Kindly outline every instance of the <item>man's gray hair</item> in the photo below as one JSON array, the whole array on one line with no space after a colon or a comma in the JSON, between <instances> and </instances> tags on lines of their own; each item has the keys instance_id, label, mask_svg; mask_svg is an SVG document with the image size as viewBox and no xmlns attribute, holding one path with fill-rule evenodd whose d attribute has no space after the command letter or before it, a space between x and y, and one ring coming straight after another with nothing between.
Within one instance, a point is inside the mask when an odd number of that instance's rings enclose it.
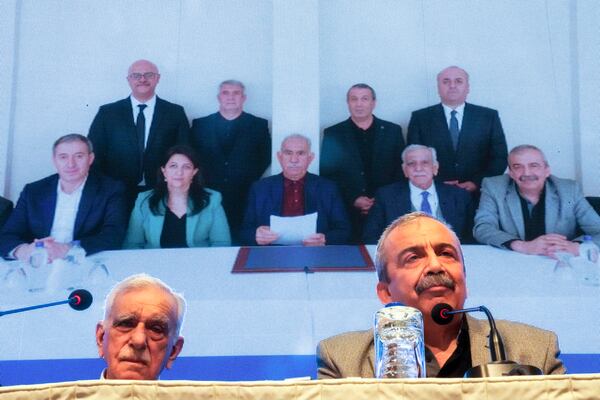
<instances>
[{"instance_id":1,"label":"man's gray hair","mask_svg":"<svg viewBox=\"0 0 600 400\"><path fill-rule=\"evenodd\" d=\"M242 94L245 94L245 86L241 81L232 79L227 79L229 80L222 81L219 85L219 93L224 85L228 85L239 86L242 90Z\"/></svg>"},{"instance_id":2,"label":"man's gray hair","mask_svg":"<svg viewBox=\"0 0 600 400\"><path fill-rule=\"evenodd\" d=\"M376 248L375 265L378 278L380 282L386 283L390 282L387 270L387 265L388 261L386 256L385 249L386 242L391 232L397 228L407 225L421 218L426 218L435 220L447 228L455 238L459 246L458 252L459 250L464 270L464 260L460 246L460 242L456 234L448 224L438 219L433 216L423 212L418 211L416 212L408 213L398 218L389 225L384 231L379 240Z\"/></svg>"},{"instance_id":3,"label":"man's gray hair","mask_svg":"<svg viewBox=\"0 0 600 400\"><path fill-rule=\"evenodd\" d=\"M510 167L510 159L511 155L516 154L518 154L530 150L539 152L542 156L544 162L546 166L550 166L545 155L541 149L536 146L529 144L523 144L514 147L510 151L507 158L508 164L509 169Z\"/></svg>"},{"instance_id":4,"label":"man's gray hair","mask_svg":"<svg viewBox=\"0 0 600 400\"><path fill-rule=\"evenodd\" d=\"M311 141L308 137L298 133L293 133L295 134L286 135L288 136L284 137L282 141L281 140L280 150L283 150L283 146L286 141L292 139L297 139L304 140L307 144L308 150L310 153L311 149Z\"/></svg>"},{"instance_id":5,"label":"man's gray hair","mask_svg":"<svg viewBox=\"0 0 600 400\"><path fill-rule=\"evenodd\" d=\"M54 142L52 150L54 155L57 147L58 146L63 143L67 143L77 141L83 142L88 147L88 153L93 153L93 145L91 141L87 137L77 133L71 133L60 137Z\"/></svg>"},{"instance_id":6,"label":"man's gray hair","mask_svg":"<svg viewBox=\"0 0 600 400\"><path fill-rule=\"evenodd\" d=\"M414 144L413 144L406 146L401 155L401 156L403 164L407 163L406 162L406 158L407 154L413 151L420 150L429 150L431 154L432 160L432 164L436 165L437 164L438 164L436 148L425 146L426 145Z\"/></svg>"},{"instance_id":7,"label":"man's gray hair","mask_svg":"<svg viewBox=\"0 0 600 400\"><path fill-rule=\"evenodd\" d=\"M104 319L103 323L105 324L110 314L112 308L117 297L128 292L152 287L160 289L172 297L175 301L177 305L177 323L175 331L175 337L179 336L183 324L186 307L186 302L182 294L175 292L165 283L161 280L144 273L130 276L115 285L106 296L104 307Z\"/></svg>"},{"instance_id":8,"label":"man's gray hair","mask_svg":"<svg viewBox=\"0 0 600 400\"><path fill-rule=\"evenodd\" d=\"M374 90L370 85L363 83L358 83L353 85L348 89L347 94L347 100L348 100L350 92L353 89L367 89L371 91L373 101L374 100L376 100L376 94Z\"/></svg>"}]
</instances>

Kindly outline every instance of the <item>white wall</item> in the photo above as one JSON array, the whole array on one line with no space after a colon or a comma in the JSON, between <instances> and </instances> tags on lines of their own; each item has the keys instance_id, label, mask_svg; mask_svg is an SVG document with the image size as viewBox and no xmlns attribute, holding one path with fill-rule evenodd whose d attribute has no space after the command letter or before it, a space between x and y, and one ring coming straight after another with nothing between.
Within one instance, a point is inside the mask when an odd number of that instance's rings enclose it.
<instances>
[{"instance_id":1,"label":"white wall","mask_svg":"<svg viewBox=\"0 0 600 400\"><path fill-rule=\"evenodd\" d=\"M227 78L239 79L247 83L247 110L272 121L275 149L283 136L294 131L307 134L318 144L319 130L348 117L344 96L349 85L358 82L370 83L378 92L377 116L407 126L411 111L438 102L434 77L441 68L455 63L471 73L471 102L499 109L509 146L533 142L545 150L555 173L560 176L580 179L587 195L600 195L600 125L597 100L600 96L598 23L600 4L592 0L568 1L556 0L503 1L437 0L384 0L369 2L357 0L253 0L103 1L5 0L0 5L0 52L0 191L15 201L23 185L51 173L50 145L58 136L71 132L86 133L99 105L128 96L129 92L125 77L128 64L141 57L157 62L162 76L157 92L161 97L183 105L190 119L215 112L217 84Z\"/></svg>"}]
</instances>

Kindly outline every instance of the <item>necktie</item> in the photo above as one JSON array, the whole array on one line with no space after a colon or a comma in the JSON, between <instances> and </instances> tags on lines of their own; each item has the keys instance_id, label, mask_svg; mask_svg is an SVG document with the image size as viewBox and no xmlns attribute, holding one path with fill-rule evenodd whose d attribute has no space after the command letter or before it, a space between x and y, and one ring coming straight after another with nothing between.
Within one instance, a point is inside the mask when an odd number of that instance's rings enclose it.
<instances>
[{"instance_id":1,"label":"necktie","mask_svg":"<svg viewBox=\"0 0 600 400\"><path fill-rule=\"evenodd\" d=\"M145 122L144 109L148 106L145 104L138 104L139 110L136 121L136 126L138 145L138 153L140 156L140 182L143 178L143 172L144 174L143 167L144 154L145 140Z\"/></svg>"},{"instance_id":2,"label":"necktie","mask_svg":"<svg viewBox=\"0 0 600 400\"><path fill-rule=\"evenodd\" d=\"M458 121L456 117L457 112L454 110L451 111L450 125L449 129L454 149L455 150L457 149L457 145L458 141L459 133Z\"/></svg>"},{"instance_id":3,"label":"necktie","mask_svg":"<svg viewBox=\"0 0 600 400\"><path fill-rule=\"evenodd\" d=\"M426 213L430 215L432 215L432 211L431 206L428 200L429 193L427 191L423 191L421 194L422 198L423 198L421 204L421 211Z\"/></svg>"}]
</instances>

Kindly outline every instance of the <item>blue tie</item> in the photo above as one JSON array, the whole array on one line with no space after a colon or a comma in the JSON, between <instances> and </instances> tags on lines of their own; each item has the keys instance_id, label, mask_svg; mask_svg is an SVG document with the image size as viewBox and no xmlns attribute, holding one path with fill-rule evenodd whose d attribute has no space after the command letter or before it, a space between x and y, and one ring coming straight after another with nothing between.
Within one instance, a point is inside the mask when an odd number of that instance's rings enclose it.
<instances>
[{"instance_id":1,"label":"blue tie","mask_svg":"<svg viewBox=\"0 0 600 400\"><path fill-rule=\"evenodd\" d=\"M421 194L422 198L423 198L421 204L421 211L430 215L432 215L432 211L431 206L428 200L429 193L427 191L423 191Z\"/></svg>"},{"instance_id":2,"label":"blue tie","mask_svg":"<svg viewBox=\"0 0 600 400\"><path fill-rule=\"evenodd\" d=\"M454 149L455 151L457 148L458 140L459 136L459 132L458 121L456 117L457 111L453 110L451 112L450 125L449 129Z\"/></svg>"}]
</instances>

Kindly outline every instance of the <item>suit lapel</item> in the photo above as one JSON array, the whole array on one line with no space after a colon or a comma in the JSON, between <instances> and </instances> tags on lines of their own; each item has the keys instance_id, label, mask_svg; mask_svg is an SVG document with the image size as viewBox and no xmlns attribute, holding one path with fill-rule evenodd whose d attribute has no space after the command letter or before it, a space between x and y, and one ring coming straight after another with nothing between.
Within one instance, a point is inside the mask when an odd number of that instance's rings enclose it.
<instances>
[{"instance_id":1,"label":"suit lapel","mask_svg":"<svg viewBox=\"0 0 600 400\"><path fill-rule=\"evenodd\" d=\"M514 183L511 178L508 184L507 189L505 200L510 215L521 239L525 239L524 219L519 196L516 189L516 185Z\"/></svg>"},{"instance_id":2,"label":"suit lapel","mask_svg":"<svg viewBox=\"0 0 600 400\"><path fill-rule=\"evenodd\" d=\"M309 214L313 213L317 211L317 205L318 193L316 193L316 187L315 182L313 178L310 173L307 173L305 178L304 197L304 213Z\"/></svg>"},{"instance_id":3,"label":"suit lapel","mask_svg":"<svg viewBox=\"0 0 600 400\"><path fill-rule=\"evenodd\" d=\"M558 222L560 203L560 199L555 187L552 183L551 177L547 179L545 186L545 229L546 233L556 232L556 226Z\"/></svg>"},{"instance_id":4,"label":"suit lapel","mask_svg":"<svg viewBox=\"0 0 600 400\"><path fill-rule=\"evenodd\" d=\"M96 177L90 174L88 176L84 186L78 208L74 226L73 237L79 237L79 233L83 226L84 221L87 219L88 215L92 209L95 197L97 192L98 184Z\"/></svg>"},{"instance_id":5,"label":"suit lapel","mask_svg":"<svg viewBox=\"0 0 600 400\"><path fill-rule=\"evenodd\" d=\"M145 147L146 151L152 146L156 133L159 129L160 125L161 125L164 114L164 104L162 100L157 95L154 112L152 118L152 122L149 131L148 139Z\"/></svg>"},{"instance_id":6,"label":"suit lapel","mask_svg":"<svg viewBox=\"0 0 600 400\"><path fill-rule=\"evenodd\" d=\"M273 209L278 209L278 216L281 216L283 212L283 175L281 172L274 181L274 183L271 187L271 200L273 205L274 205Z\"/></svg>"},{"instance_id":7,"label":"suit lapel","mask_svg":"<svg viewBox=\"0 0 600 400\"><path fill-rule=\"evenodd\" d=\"M475 367L479 365L490 363L489 336L489 327L486 321L480 321L470 317L471 316L466 316L469 333L469 337L472 367Z\"/></svg>"},{"instance_id":8,"label":"suit lapel","mask_svg":"<svg viewBox=\"0 0 600 400\"><path fill-rule=\"evenodd\" d=\"M438 197L439 208L442 216L445 221L449 223L447 216L450 216L456 214L456 212L453 201L450 201L451 197L448 194L448 190L445 184L441 183L441 184L434 181L434 183Z\"/></svg>"},{"instance_id":9,"label":"suit lapel","mask_svg":"<svg viewBox=\"0 0 600 400\"><path fill-rule=\"evenodd\" d=\"M456 153L452 141L448 125L442 104L440 103L434 110L434 114L432 119L433 127L433 131L442 133L440 137L432 140L439 141L442 148L452 155L453 159L456 158ZM459 136L459 144L460 142L460 137L462 134L462 130ZM464 123L464 116L463 121Z\"/></svg>"},{"instance_id":10,"label":"suit lapel","mask_svg":"<svg viewBox=\"0 0 600 400\"><path fill-rule=\"evenodd\" d=\"M49 194L41 199L41 206L42 211L43 225L45 229L45 237L50 236L51 231L55 214L57 201L58 175L55 175L54 179L51 179L48 183L48 187L44 192Z\"/></svg>"},{"instance_id":11,"label":"suit lapel","mask_svg":"<svg viewBox=\"0 0 600 400\"><path fill-rule=\"evenodd\" d=\"M462 157L464 152L468 149L468 144L473 143L473 140L470 138L474 132L474 127L478 125L476 121L477 117L474 113L474 111L471 106L466 102L463 111L463 115L461 127L458 140L456 153L458 158Z\"/></svg>"}]
</instances>

